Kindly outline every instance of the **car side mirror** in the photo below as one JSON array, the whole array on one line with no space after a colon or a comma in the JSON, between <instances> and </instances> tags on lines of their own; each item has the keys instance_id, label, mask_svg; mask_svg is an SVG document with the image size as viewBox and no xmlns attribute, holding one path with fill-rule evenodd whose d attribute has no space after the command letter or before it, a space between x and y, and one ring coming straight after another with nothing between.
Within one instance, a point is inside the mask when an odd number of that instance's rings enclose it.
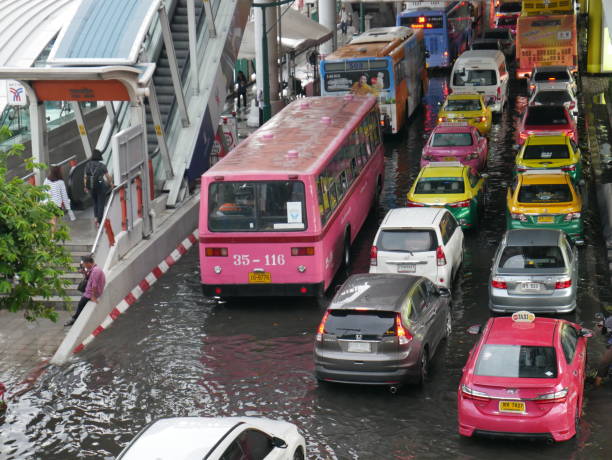
<instances>
[{"instance_id":1,"label":"car side mirror","mask_svg":"<svg viewBox=\"0 0 612 460\"><path fill-rule=\"evenodd\" d=\"M272 438L271 442L274 447L283 449L287 448L287 444L283 439L276 437L272 437Z\"/></svg>"},{"instance_id":2,"label":"car side mirror","mask_svg":"<svg viewBox=\"0 0 612 460\"><path fill-rule=\"evenodd\" d=\"M592 330L583 328L583 329L580 330L579 335L581 337L585 338L589 338L593 337L593 332Z\"/></svg>"},{"instance_id":3,"label":"car side mirror","mask_svg":"<svg viewBox=\"0 0 612 460\"><path fill-rule=\"evenodd\" d=\"M447 298L451 296L450 290L442 287L438 289L438 295L441 297Z\"/></svg>"},{"instance_id":4,"label":"car side mirror","mask_svg":"<svg viewBox=\"0 0 612 460\"><path fill-rule=\"evenodd\" d=\"M471 335L477 335L481 333L481 325L472 325L467 329L467 333Z\"/></svg>"}]
</instances>

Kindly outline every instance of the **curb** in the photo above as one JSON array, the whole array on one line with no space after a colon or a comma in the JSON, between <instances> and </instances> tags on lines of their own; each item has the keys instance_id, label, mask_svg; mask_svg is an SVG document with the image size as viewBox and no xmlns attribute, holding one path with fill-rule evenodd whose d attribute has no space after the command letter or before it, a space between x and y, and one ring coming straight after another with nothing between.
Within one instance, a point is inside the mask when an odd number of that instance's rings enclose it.
<instances>
[{"instance_id":1,"label":"curb","mask_svg":"<svg viewBox=\"0 0 612 460\"><path fill-rule=\"evenodd\" d=\"M109 327L118 316L126 311L131 306L164 274L197 242L197 237L198 229L196 229L181 243L177 247L174 251L161 262L135 287L130 292L107 316L101 324L92 331L90 335L83 340L83 342L73 349L73 354L80 353L87 345L93 341L96 336Z\"/></svg>"}]
</instances>

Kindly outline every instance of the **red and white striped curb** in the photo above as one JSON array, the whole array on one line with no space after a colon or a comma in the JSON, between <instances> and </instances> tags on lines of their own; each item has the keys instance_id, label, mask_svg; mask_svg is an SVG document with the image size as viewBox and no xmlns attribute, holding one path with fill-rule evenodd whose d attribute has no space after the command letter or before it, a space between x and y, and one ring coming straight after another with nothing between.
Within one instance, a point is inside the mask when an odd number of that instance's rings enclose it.
<instances>
[{"instance_id":1,"label":"red and white striped curb","mask_svg":"<svg viewBox=\"0 0 612 460\"><path fill-rule=\"evenodd\" d=\"M167 257L152 270L111 312L105 319L81 344L74 348L73 353L77 353L81 351L98 335L104 330L107 329L118 316L123 313L132 305L165 273L196 243L198 230L196 229Z\"/></svg>"}]
</instances>

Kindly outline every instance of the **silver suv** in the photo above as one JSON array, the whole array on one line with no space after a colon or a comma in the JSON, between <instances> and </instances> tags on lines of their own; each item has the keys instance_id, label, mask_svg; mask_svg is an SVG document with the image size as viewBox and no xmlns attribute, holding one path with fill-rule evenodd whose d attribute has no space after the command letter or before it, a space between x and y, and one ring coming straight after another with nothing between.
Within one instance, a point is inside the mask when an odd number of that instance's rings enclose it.
<instances>
[{"instance_id":1,"label":"silver suv","mask_svg":"<svg viewBox=\"0 0 612 460\"><path fill-rule=\"evenodd\" d=\"M507 231L500 244L493 261L489 286L489 307L494 312L513 312L526 309L535 313L567 313L576 309L576 298L578 275L578 251L563 231L550 229L518 229Z\"/></svg>"},{"instance_id":2,"label":"silver suv","mask_svg":"<svg viewBox=\"0 0 612 460\"><path fill-rule=\"evenodd\" d=\"M427 375L429 361L435 354L441 341L450 334L452 325L449 292L444 289L440 290L428 279L418 276L395 274L360 274L350 276L334 297L322 320L317 333L314 351L315 375L318 380L346 383L397 386L406 382L422 384Z\"/></svg>"}]
</instances>

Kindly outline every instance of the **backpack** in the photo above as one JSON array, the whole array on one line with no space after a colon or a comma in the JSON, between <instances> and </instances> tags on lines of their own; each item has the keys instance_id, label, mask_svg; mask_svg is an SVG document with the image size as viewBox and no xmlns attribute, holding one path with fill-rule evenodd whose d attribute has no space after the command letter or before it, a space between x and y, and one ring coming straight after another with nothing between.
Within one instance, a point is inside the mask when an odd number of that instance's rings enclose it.
<instances>
[{"instance_id":1,"label":"backpack","mask_svg":"<svg viewBox=\"0 0 612 460\"><path fill-rule=\"evenodd\" d=\"M104 177L105 173L105 169L104 165L98 162L90 162L86 170L86 182L88 190L93 190L98 187L106 185L106 182Z\"/></svg>"}]
</instances>

